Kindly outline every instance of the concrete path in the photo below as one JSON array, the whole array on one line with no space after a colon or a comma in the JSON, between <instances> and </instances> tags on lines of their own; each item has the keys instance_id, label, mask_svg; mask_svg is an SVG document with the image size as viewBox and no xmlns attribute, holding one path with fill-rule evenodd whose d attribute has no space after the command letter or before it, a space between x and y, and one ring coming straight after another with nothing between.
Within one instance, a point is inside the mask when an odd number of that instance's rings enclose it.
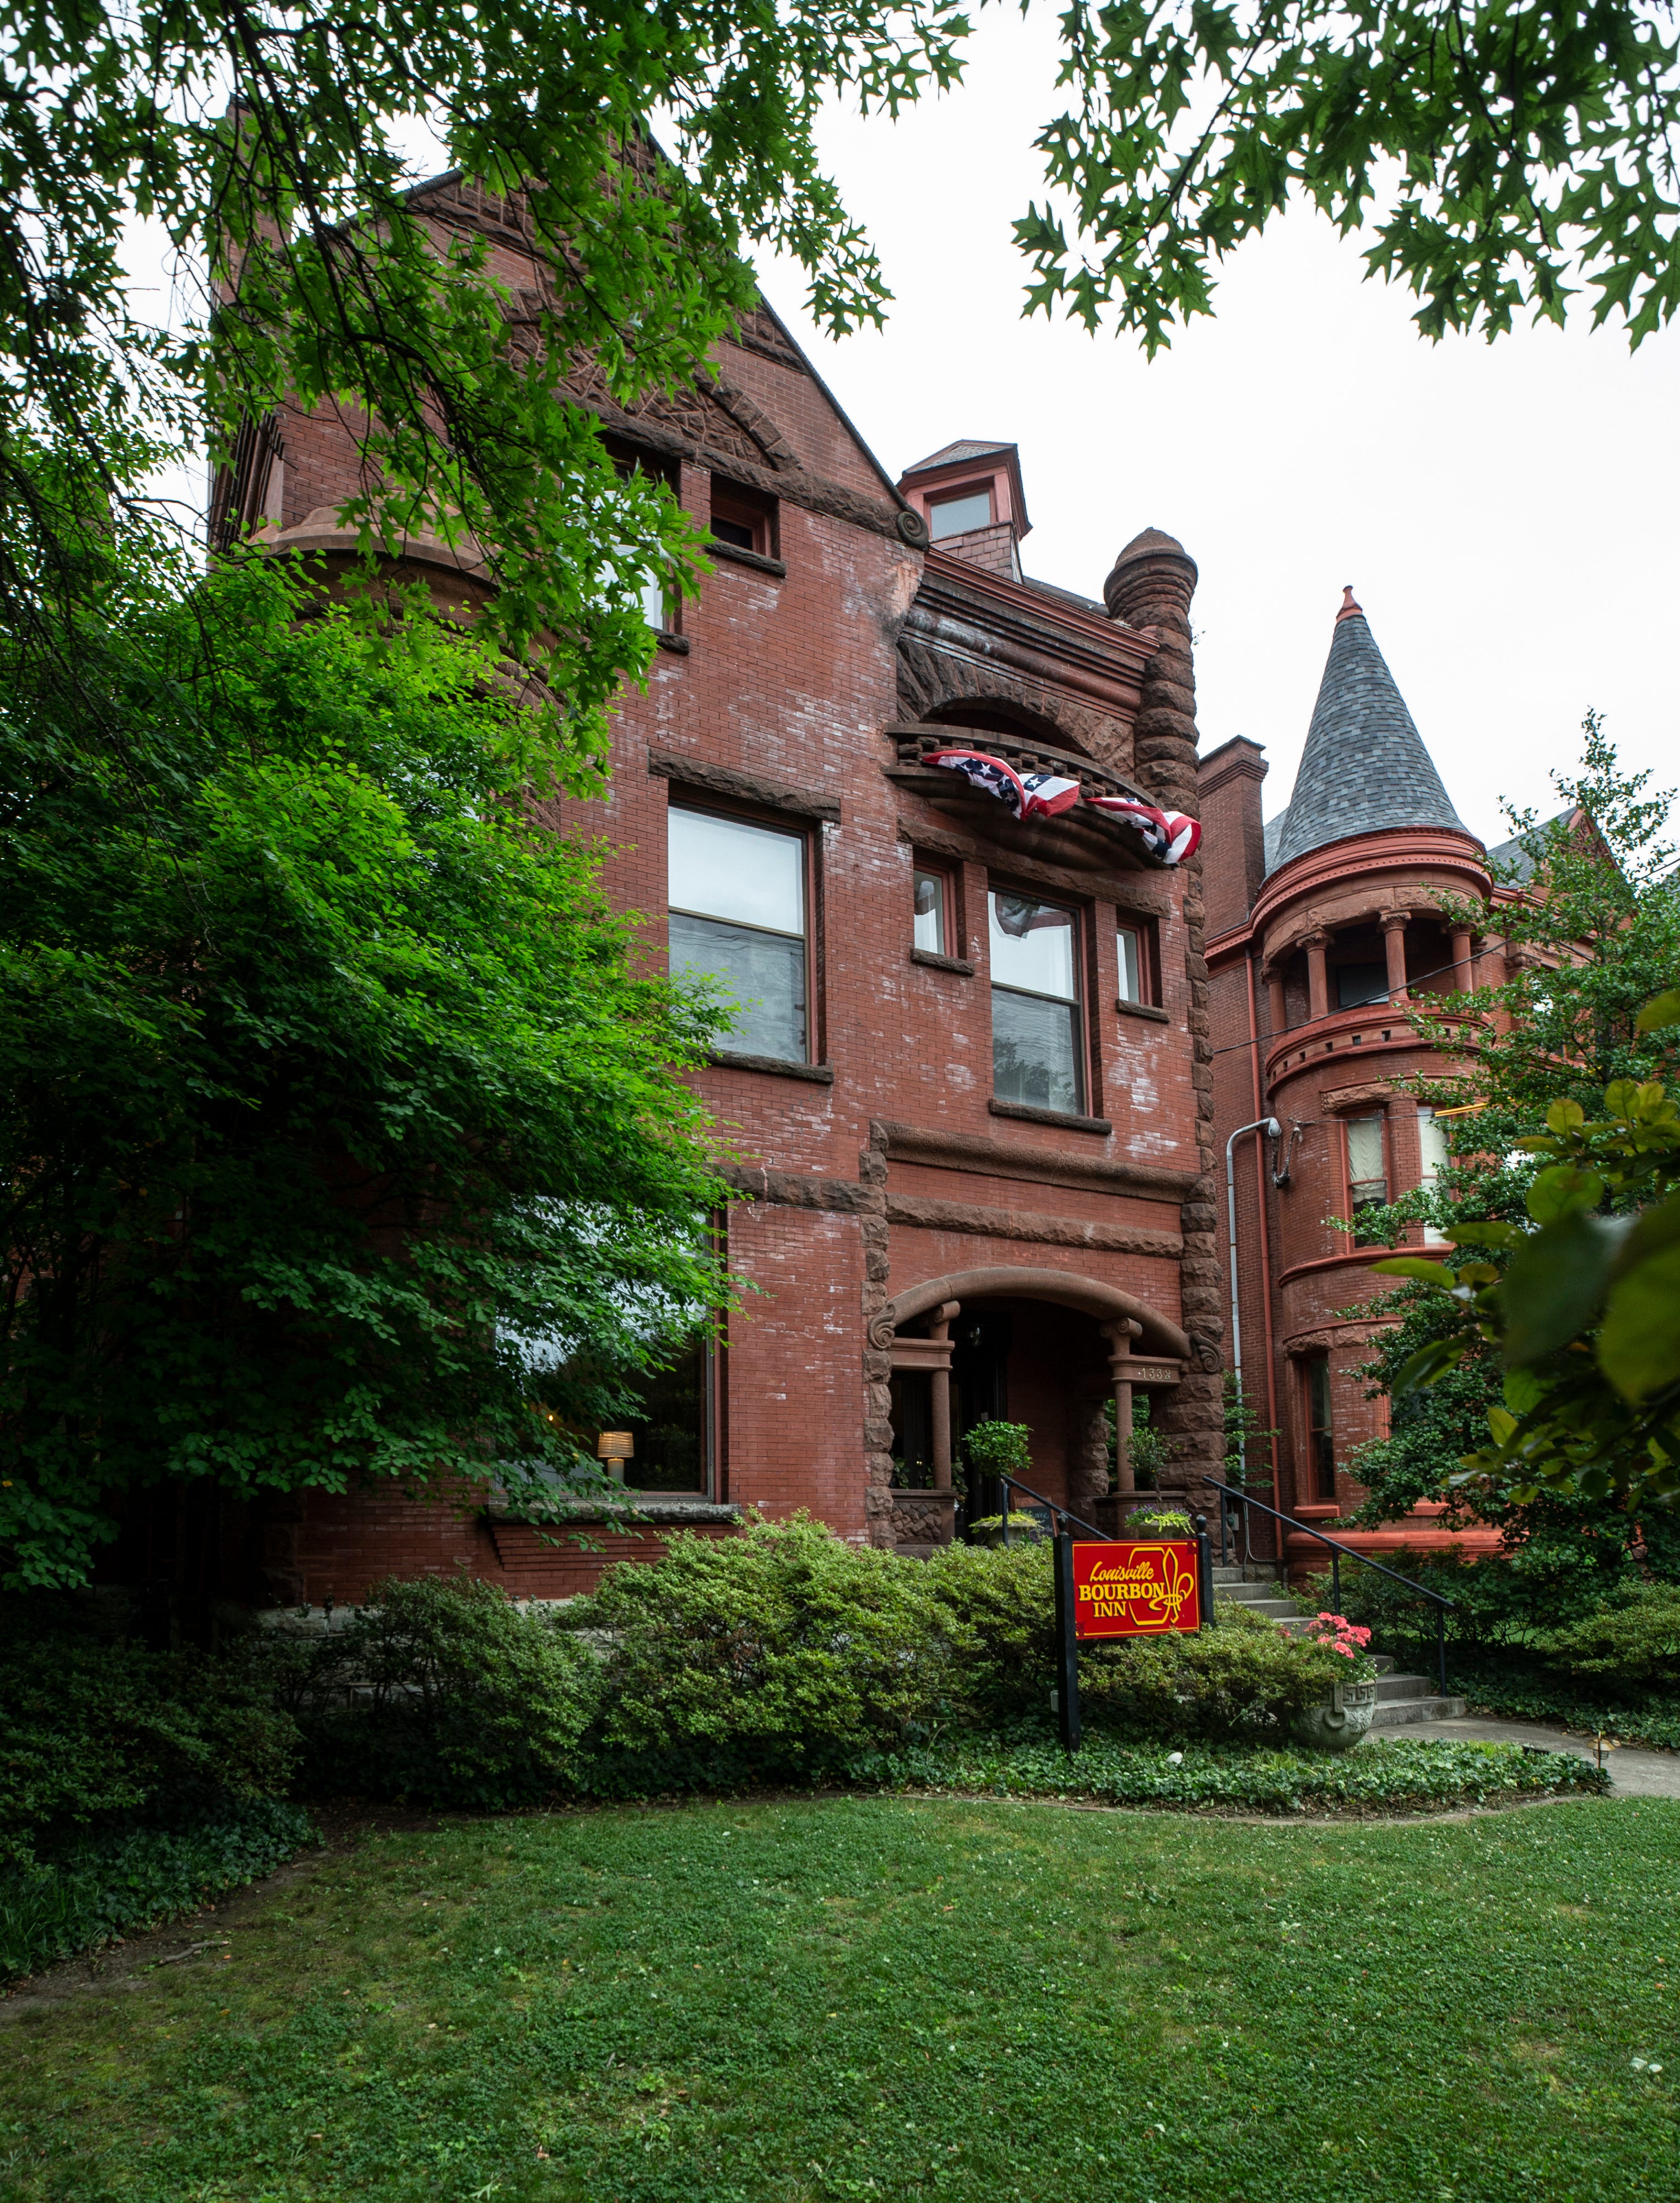
<instances>
[{"instance_id":1,"label":"concrete path","mask_svg":"<svg viewBox=\"0 0 1680 2203\"><path fill-rule=\"evenodd\" d=\"M1574 1754L1592 1761L1598 1757L1595 1739L1531 1722L1470 1718L1419 1723L1382 1733L1396 1737L1516 1742ZM1680 1798L1680 1754L1624 1746L1604 1751L1604 1763L1613 1777L1613 1795Z\"/></svg>"}]
</instances>

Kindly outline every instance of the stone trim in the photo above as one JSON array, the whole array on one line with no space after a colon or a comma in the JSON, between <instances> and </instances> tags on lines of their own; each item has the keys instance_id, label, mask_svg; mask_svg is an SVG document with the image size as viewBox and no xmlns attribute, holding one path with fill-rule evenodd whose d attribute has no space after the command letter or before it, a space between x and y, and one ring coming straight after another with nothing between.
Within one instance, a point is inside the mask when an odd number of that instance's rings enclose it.
<instances>
[{"instance_id":1,"label":"stone trim","mask_svg":"<svg viewBox=\"0 0 1680 2203\"><path fill-rule=\"evenodd\" d=\"M1046 1244L1179 1259L1185 1243L1180 1234L1124 1225L1105 1225L1043 1213L895 1194L889 1190L885 1205L888 1222L902 1226Z\"/></svg>"},{"instance_id":2,"label":"stone trim","mask_svg":"<svg viewBox=\"0 0 1680 2203\"><path fill-rule=\"evenodd\" d=\"M1192 1343L1179 1326L1132 1293L1074 1272L1024 1266L991 1265L923 1281L908 1288L884 1303L870 1327L870 1344L887 1357L894 1343L896 1328L948 1301L998 1296L1040 1300L1080 1310L1109 1324L1121 1318L1132 1319L1160 1343L1144 1347L1143 1360L1182 1361L1192 1355Z\"/></svg>"},{"instance_id":3,"label":"stone trim","mask_svg":"<svg viewBox=\"0 0 1680 2203\"><path fill-rule=\"evenodd\" d=\"M977 967L971 960L913 947L909 952L909 959L912 963L927 968L967 977L973 977Z\"/></svg>"},{"instance_id":4,"label":"stone trim","mask_svg":"<svg viewBox=\"0 0 1680 2203\"><path fill-rule=\"evenodd\" d=\"M1078 1190L1091 1190L1178 1202L1189 1198L1198 1184L1197 1173L1121 1160L1031 1147L941 1128L923 1128L893 1120L878 1120L871 1129L884 1159L1017 1180L1038 1181Z\"/></svg>"},{"instance_id":5,"label":"stone trim","mask_svg":"<svg viewBox=\"0 0 1680 2203\"><path fill-rule=\"evenodd\" d=\"M868 1189L851 1181L811 1174L774 1170L764 1166L724 1164L715 1166L718 1175L751 1202L853 1214L873 1213L879 1205Z\"/></svg>"},{"instance_id":6,"label":"stone trim","mask_svg":"<svg viewBox=\"0 0 1680 2203\"><path fill-rule=\"evenodd\" d=\"M914 848L953 859L1008 871L1010 876L1090 902L1093 898L1092 876L1050 865L1007 848L1001 841L991 844L931 824L900 821L897 839ZM1170 916L1170 900L1164 888L1152 890L1148 883L1161 877L1159 871L1109 876L1095 892L1096 897L1132 914L1163 918ZM901 774L894 768L886 776L918 792L925 783L920 774ZM1000 824L1008 818L1000 807Z\"/></svg>"},{"instance_id":7,"label":"stone trim","mask_svg":"<svg viewBox=\"0 0 1680 2203\"><path fill-rule=\"evenodd\" d=\"M1162 1007L1138 1002L1121 997L1117 997L1115 1005L1116 1011L1125 1015L1164 1024L1171 1022L1171 1013Z\"/></svg>"},{"instance_id":8,"label":"stone trim","mask_svg":"<svg viewBox=\"0 0 1680 2203\"><path fill-rule=\"evenodd\" d=\"M712 1066L784 1077L827 1086L834 1084L835 1074L832 1065L805 1063L716 1048L709 1051L707 1060Z\"/></svg>"},{"instance_id":9,"label":"stone trim","mask_svg":"<svg viewBox=\"0 0 1680 2203\"><path fill-rule=\"evenodd\" d=\"M648 776L660 777L707 793L745 800L804 818L838 824L843 817L840 801L820 792L759 779L756 776L709 763L688 753L658 751L650 747L648 753Z\"/></svg>"},{"instance_id":10,"label":"stone trim","mask_svg":"<svg viewBox=\"0 0 1680 2203\"><path fill-rule=\"evenodd\" d=\"M693 647L690 638L676 630L663 629L656 631L655 638L657 648L678 655L689 655Z\"/></svg>"},{"instance_id":11,"label":"stone trim","mask_svg":"<svg viewBox=\"0 0 1680 2203\"><path fill-rule=\"evenodd\" d=\"M988 1102L989 1113L1003 1118L1091 1133L1105 1138L1113 1136L1113 1125L1109 1119L1001 1101L993 1096Z\"/></svg>"},{"instance_id":12,"label":"stone trim","mask_svg":"<svg viewBox=\"0 0 1680 2203\"><path fill-rule=\"evenodd\" d=\"M785 578L789 569L784 561L715 538L708 538L705 546L706 554L778 579Z\"/></svg>"}]
</instances>

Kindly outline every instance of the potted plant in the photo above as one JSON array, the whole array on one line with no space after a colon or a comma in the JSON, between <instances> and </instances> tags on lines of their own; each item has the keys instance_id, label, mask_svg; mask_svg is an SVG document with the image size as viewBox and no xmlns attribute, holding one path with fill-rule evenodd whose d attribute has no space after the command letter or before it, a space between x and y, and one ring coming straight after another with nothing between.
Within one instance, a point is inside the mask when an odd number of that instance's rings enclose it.
<instances>
[{"instance_id":1,"label":"potted plant","mask_svg":"<svg viewBox=\"0 0 1680 2203\"><path fill-rule=\"evenodd\" d=\"M969 1507L984 1503L992 1496L989 1489L1003 1474L1023 1477L1031 1471L1030 1426L988 1418L972 1427L961 1439L961 1451L966 1464L965 1496ZM1007 1485L997 1495L1001 1506L1013 1505L1013 1493ZM971 1516L968 1526L971 1536L977 1524Z\"/></svg>"},{"instance_id":2,"label":"potted plant","mask_svg":"<svg viewBox=\"0 0 1680 2203\"><path fill-rule=\"evenodd\" d=\"M1362 1740L1369 1731L1376 1707L1378 1668L1367 1650L1371 1633L1339 1615L1321 1610L1303 1633L1307 1641L1323 1645L1346 1663L1346 1672L1332 1685L1324 1700L1303 1710L1296 1718L1293 1729L1298 1740L1310 1747L1332 1751L1346 1751Z\"/></svg>"},{"instance_id":3,"label":"potted plant","mask_svg":"<svg viewBox=\"0 0 1680 2203\"><path fill-rule=\"evenodd\" d=\"M1176 1509L1157 1508L1141 1510L1129 1516L1121 1534L1123 1538L1133 1541L1186 1540L1194 1535L1193 1524L1188 1513Z\"/></svg>"},{"instance_id":4,"label":"potted plant","mask_svg":"<svg viewBox=\"0 0 1680 2203\"><path fill-rule=\"evenodd\" d=\"M1011 1545L1036 1544L1043 1541L1046 1534L1042 1524L1034 1515L1012 1510L1008 1518L1009 1542ZM988 1547L1002 1547L1004 1544L1004 1517L1000 1515L980 1518L970 1523L968 1527L972 1541Z\"/></svg>"}]
</instances>

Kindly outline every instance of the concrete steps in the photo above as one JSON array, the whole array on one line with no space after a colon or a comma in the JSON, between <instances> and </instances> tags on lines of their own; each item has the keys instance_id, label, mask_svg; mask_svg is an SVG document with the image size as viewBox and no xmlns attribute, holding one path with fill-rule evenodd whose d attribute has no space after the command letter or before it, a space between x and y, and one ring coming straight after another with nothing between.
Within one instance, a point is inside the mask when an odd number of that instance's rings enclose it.
<instances>
[{"instance_id":1,"label":"concrete steps","mask_svg":"<svg viewBox=\"0 0 1680 2203\"><path fill-rule=\"evenodd\" d=\"M1467 1708L1463 1698L1440 1695L1432 1679L1418 1674L1396 1673L1393 1657L1378 1655L1378 1701L1372 1725L1374 1730L1394 1729L1421 1723L1464 1717ZM1293 1602L1278 1597L1275 1579L1258 1567L1216 1566L1213 1571L1215 1603L1230 1600L1275 1621L1292 1635L1304 1629L1309 1617L1299 1614Z\"/></svg>"}]
</instances>

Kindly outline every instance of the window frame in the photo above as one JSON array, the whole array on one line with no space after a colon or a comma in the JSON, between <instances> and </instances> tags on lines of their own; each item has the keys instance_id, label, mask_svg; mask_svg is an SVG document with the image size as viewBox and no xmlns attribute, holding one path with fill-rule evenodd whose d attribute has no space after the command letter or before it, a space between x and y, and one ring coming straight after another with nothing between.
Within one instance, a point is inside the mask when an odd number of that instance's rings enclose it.
<instances>
[{"instance_id":1,"label":"window frame","mask_svg":"<svg viewBox=\"0 0 1680 2203\"><path fill-rule=\"evenodd\" d=\"M710 476L707 525L708 540L723 543L725 548L748 552L754 557L773 561L780 558L779 529L779 499L714 473ZM718 518L747 528L754 539L748 545L736 545L713 535L713 524Z\"/></svg>"},{"instance_id":2,"label":"window frame","mask_svg":"<svg viewBox=\"0 0 1680 2203\"><path fill-rule=\"evenodd\" d=\"M821 877L818 859L820 830L810 822L794 821L766 806L717 800L673 783L668 792L666 807L665 901L667 927L667 972L669 968L669 919L672 913L670 869L670 815L674 810L695 813L776 833L800 842L802 849L800 874L804 920L802 966L805 996L805 1031L803 1056L763 1058L763 1061L815 1066L824 1061L819 994L820 963L816 942L821 921ZM677 914L719 924L737 924L702 912L677 911ZM718 1053L751 1054L755 1051L734 1049L731 1044L741 1036L724 1035ZM795 937L770 928L748 928L783 940Z\"/></svg>"},{"instance_id":3,"label":"window frame","mask_svg":"<svg viewBox=\"0 0 1680 2203\"><path fill-rule=\"evenodd\" d=\"M952 944L957 940L956 915L956 880L951 866L946 862L924 857L913 851L911 863L912 952L925 955L934 955L949 961L959 960L959 950ZM939 887L940 944L931 949L915 939L914 930L916 918L915 900L918 882L926 876L938 881Z\"/></svg>"},{"instance_id":4,"label":"window frame","mask_svg":"<svg viewBox=\"0 0 1680 2203\"><path fill-rule=\"evenodd\" d=\"M935 545L955 535L975 532L974 527L950 529L943 537L934 529L934 515L938 508L982 495L987 503L987 518L976 526L991 527L998 524L998 505L995 481L990 475L963 483L942 484L925 493L926 517L930 543Z\"/></svg>"},{"instance_id":5,"label":"window frame","mask_svg":"<svg viewBox=\"0 0 1680 2203\"><path fill-rule=\"evenodd\" d=\"M1375 1110L1351 1110L1340 1117L1344 1214L1350 1224L1356 1224L1361 1209L1387 1205L1392 1196L1393 1172L1388 1111L1384 1107ZM1354 1125L1375 1122L1379 1127L1379 1141L1383 1167L1381 1180L1353 1178L1351 1131ZM1380 1198L1355 1203L1353 1190L1356 1184L1367 1185L1379 1183L1383 1190Z\"/></svg>"},{"instance_id":6,"label":"window frame","mask_svg":"<svg viewBox=\"0 0 1680 2203\"><path fill-rule=\"evenodd\" d=\"M1086 965L1091 942L1089 910L1081 904L1044 895L1036 887L1018 887L1005 879L988 874L985 889L988 999L991 1008L999 990L1032 1001L1055 1002L1073 1009L1075 1022L1074 1058L1079 1089L1074 1107L1062 1110L1056 1105L1012 1102L997 1090L996 1019L992 1017L992 1099L1009 1107L1048 1107L1060 1115L1085 1116L1100 1086L1096 1075L1088 1004L1092 977ZM1072 1000L998 982L991 947L994 898L999 894L1022 896L1042 907L1064 912L1073 919L1071 966L1074 991Z\"/></svg>"},{"instance_id":7,"label":"window frame","mask_svg":"<svg viewBox=\"0 0 1680 2203\"><path fill-rule=\"evenodd\" d=\"M1333 1503L1336 1501L1335 1481L1334 1420L1329 1350L1321 1348L1301 1356L1303 1426L1306 1439L1306 1459L1315 1496L1309 1504ZM1323 1388L1324 1418L1322 1425L1318 1420L1316 1392L1321 1376Z\"/></svg>"},{"instance_id":8,"label":"window frame","mask_svg":"<svg viewBox=\"0 0 1680 2203\"><path fill-rule=\"evenodd\" d=\"M1155 921L1142 914L1118 907L1115 912L1116 980L1116 1007L1123 1011L1161 1008L1160 954ZM1121 990L1120 936L1125 933L1133 936L1137 942L1139 993L1130 997Z\"/></svg>"},{"instance_id":9,"label":"window frame","mask_svg":"<svg viewBox=\"0 0 1680 2203\"><path fill-rule=\"evenodd\" d=\"M620 436L607 436L601 440L620 479L637 471L664 483L680 506L681 469L677 461ZM674 576L668 571L662 580L654 576L643 586L642 599L645 619L648 599L655 588L660 590L661 624L656 627L648 620L649 629L656 635L675 635L682 634L682 594L674 585Z\"/></svg>"}]
</instances>

